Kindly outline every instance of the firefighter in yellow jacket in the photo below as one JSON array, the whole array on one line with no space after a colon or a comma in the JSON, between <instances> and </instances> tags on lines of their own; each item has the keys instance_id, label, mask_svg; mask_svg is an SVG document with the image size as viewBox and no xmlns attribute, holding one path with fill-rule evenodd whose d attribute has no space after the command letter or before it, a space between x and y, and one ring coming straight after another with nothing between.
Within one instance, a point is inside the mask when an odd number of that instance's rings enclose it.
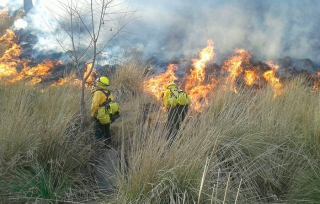
<instances>
[{"instance_id":1,"label":"firefighter in yellow jacket","mask_svg":"<svg viewBox=\"0 0 320 204\"><path fill-rule=\"evenodd\" d=\"M177 85L173 82L172 82L168 84L163 96L163 101L164 105L168 111L168 115L167 122L168 132L166 136L167 140L171 140L175 137L182 121L184 120L186 116L188 111L188 107L191 103L191 99L186 94L186 100L185 104L182 105L178 104L174 106L173 106L171 100L170 102L170 97L174 96L173 95L173 91L178 91ZM183 90L178 90L181 91Z\"/></svg>"},{"instance_id":2,"label":"firefighter in yellow jacket","mask_svg":"<svg viewBox=\"0 0 320 204\"><path fill-rule=\"evenodd\" d=\"M93 94L91 106L91 116L95 121L95 134L98 139L104 139L106 145L109 146L111 145L111 139L110 124L102 125L96 117L97 112L99 108L104 102L108 100L110 101L114 101L114 98L112 94L108 89L109 84L109 80L106 76L102 76L98 78L97 78L95 82L95 90L91 93Z\"/></svg>"}]
</instances>

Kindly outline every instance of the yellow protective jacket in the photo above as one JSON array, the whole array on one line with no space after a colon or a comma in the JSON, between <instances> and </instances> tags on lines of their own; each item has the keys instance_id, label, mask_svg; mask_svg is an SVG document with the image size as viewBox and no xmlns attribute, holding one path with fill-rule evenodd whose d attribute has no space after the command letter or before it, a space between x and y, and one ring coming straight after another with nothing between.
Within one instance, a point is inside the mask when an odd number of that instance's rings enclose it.
<instances>
[{"instance_id":1,"label":"yellow protective jacket","mask_svg":"<svg viewBox=\"0 0 320 204\"><path fill-rule=\"evenodd\" d=\"M169 109L170 108L170 104L168 100L168 99L170 95L170 89L166 89L163 96L163 101L165 108Z\"/></svg>"},{"instance_id":2,"label":"yellow protective jacket","mask_svg":"<svg viewBox=\"0 0 320 204\"><path fill-rule=\"evenodd\" d=\"M164 106L168 109L170 108L170 104L168 100L171 93L171 90L169 89L177 89L175 88L170 88L166 89L163 96L163 100ZM189 96L188 97L188 105L192 104L191 103L191 100Z\"/></svg>"},{"instance_id":3,"label":"yellow protective jacket","mask_svg":"<svg viewBox=\"0 0 320 204\"><path fill-rule=\"evenodd\" d=\"M101 104L107 100L107 96L100 90L103 89L107 94L108 90L105 88L107 87L98 87L92 92L93 94L91 106L91 117L94 117ZM112 101L114 101L114 97L113 96L111 92L108 98L109 99Z\"/></svg>"}]
</instances>

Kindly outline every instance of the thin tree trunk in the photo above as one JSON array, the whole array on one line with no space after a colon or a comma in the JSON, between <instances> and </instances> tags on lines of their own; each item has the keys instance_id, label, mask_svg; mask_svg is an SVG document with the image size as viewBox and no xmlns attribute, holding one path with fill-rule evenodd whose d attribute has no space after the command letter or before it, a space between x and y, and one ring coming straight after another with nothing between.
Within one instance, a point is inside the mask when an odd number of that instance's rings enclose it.
<instances>
[{"instance_id":1,"label":"thin tree trunk","mask_svg":"<svg viewBox=\"0 0 320 204\"><path fill-rule=\"evenodd\" d=\"M85 123L86 109L86 104L84 98L85 84L85 80L82 80L81 86L81 90L80 105L80 109L81 119L79 131L82 132L84 128Z\"/></svg>"}]
</instances>

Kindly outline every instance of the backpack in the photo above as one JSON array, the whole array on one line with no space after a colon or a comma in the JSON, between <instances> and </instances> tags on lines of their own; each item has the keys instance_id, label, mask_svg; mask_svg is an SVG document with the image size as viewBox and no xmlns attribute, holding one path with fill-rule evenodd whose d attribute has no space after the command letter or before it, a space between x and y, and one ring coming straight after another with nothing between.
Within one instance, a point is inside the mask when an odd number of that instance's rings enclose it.
<instances>
[{"instance_id":1,"label":"backpack","mask_svg":"<svg viewBox=\"0 0 320 204\"><path fill-rule=\"evenodd\" d=\"M97 118L103 126L111 123L115 121L116 119L120 117L119 103L114 101L112 101L108 98L110 95L110 91L106 92L105 91L100 89L105 95L106 95L107 99L104 103L103 102L97 112Z\"/></svg>"},{"instance_id":2,"label":"backpack","mask_svg":"<svg viewBox=\"0 0 320 204\"><path fill-rule=\"evenodd\" d=\"M190 103L190 101L189 101L187 93L182 90L172 89L170 89L170 94L168 100L168 101L171 106L172 107L176 107L178 105L189 105Z\"/></svg>"}]
</instances>

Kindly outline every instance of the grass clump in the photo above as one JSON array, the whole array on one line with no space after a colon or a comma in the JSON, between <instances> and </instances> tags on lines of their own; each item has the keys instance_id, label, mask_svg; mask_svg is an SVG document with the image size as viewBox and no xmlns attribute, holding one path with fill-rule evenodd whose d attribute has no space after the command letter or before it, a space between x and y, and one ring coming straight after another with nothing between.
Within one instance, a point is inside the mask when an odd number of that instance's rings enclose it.
<instances>
[{"instance_id":1,"label":"grass clump","mask_svg":"<svg viewBox=\"0 0 320 204\"><path fill-rule=\"evenodd\" d=\"M97 153L96 145L92 137L92 128L88 127L87 131L79 133L77 129L79 121L79 104L76 99L78 91L73 87L56 87L44 88L24 85L24 81L10 85L1 84L0 92L1 96L1 108L2 113L0 117L1 124L0 139L1 148L0 163L1 199L12 202L17 201L21 202L41 199L58 200L78 200L78 194L85 193L89 195L92 190L88 187L93 184L92 179L90 179L90 161L93 161Z\"/></svg>"}]
</instances>

